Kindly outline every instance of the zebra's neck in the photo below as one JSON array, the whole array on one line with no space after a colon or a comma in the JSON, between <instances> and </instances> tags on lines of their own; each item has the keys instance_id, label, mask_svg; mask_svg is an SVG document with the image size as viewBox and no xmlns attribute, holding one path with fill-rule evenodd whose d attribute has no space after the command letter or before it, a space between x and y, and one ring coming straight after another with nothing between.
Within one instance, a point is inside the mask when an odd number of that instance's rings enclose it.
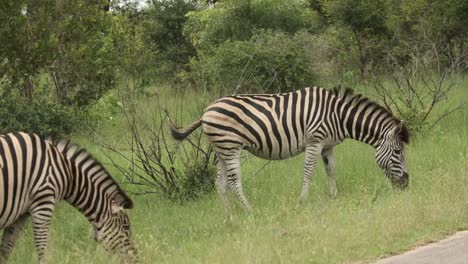
<instances>
[{"instance_id":1,"label":"zebra's neck","mask_svg":"<svg viewBox=\"0 0 468 264\"><path fill-rule=\"evenodd\" d=\"M114 197L116 193L121 191L117 184L102 165L87 152L83 149L81 149L67 141L61 141L55 144L58 149L63 155L68 168L68 177L69 181L63 198L85 215L91 223L95 223L100 222L98 218L103 216L102 212L107 211L111 197Z\"/></svg>"},{"instance_id":2,"label":"zebra's neck","mask_svg":"<svg viewBox=\"0 0 468 264\"><path fill-rule=\"evenodd\" d=\"M350 98L343 97L338 100L337 109L341 130L341 134L342 138L351 138L368 144L377 147L380 141L388 130L397 123L397 119L387 110L376 103L369 100L367 98L357 95Z\"/></svg>"},{"instance_id":3,"label":"zebra's neck","mask_svg":"<svg viewBox=\"0 0 468 264\"><path fill-rule=\"evenodd\" d=\"M102 165L90 157L90 159L79 162L78 159L71 163L72 173L72 182L71 187L67 193L66 200L72 205L79 210L92 222L99 222L98 218L103 210L104 212L110 204L109 199L114 196L120 189L118 186L109 175Z\"/></svg>"}]
</instances>

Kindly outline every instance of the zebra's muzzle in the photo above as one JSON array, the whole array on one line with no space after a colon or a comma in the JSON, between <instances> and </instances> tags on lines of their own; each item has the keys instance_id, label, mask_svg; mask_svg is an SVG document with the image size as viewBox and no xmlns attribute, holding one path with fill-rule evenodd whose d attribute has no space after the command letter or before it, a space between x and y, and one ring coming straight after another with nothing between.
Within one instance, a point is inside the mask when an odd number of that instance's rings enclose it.
<instances>
[{"instance_id":1,"label":"zebra's muzzle","mask_svg":"<svg viewBox=\"0 0 468 264\"><path fill-rule=\"evenodd\" d=\"M394 186L401 189L405 189L408 187L409 181L409 176L407 172L403 172L402 176L397 178L398 177L390 178L393 180L391 181L393 185Z\"/></svg>"}]
</instances>

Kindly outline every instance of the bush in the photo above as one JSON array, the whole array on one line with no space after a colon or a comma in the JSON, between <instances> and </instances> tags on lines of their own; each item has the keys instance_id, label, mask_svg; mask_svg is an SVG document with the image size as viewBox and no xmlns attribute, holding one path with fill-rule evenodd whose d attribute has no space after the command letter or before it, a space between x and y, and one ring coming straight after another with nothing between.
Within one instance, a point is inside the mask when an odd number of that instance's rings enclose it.
<instances>
[{"instance_id":1,"label":"bush","mask_svg":"<svg viewBox=\"0 0 468 264\"><path fill-rule=\"evenodd\" d=\"M213 150L201 140L202 133L194 133L191 137L199 136L194 140L188 139L179 144L172 139L168 133L169 120L164 107L156 96L154 100L156 108L138 102L147 95L139 94L140 89L135 89L130 93L131 88L126 87L127 93L120 98L123 105L118 109L122 111L123 125L126 129L122 139L114 144L100 140L96 142L114 155L107 155L111 162L135 189L134 193L141 194L158 193L170 200L181 202L198 198L202 195L213 190L216 171L213 164Z\"/></svg>"},{"instance_id":2,"label":"bush","mask_svg":"<svg viewBox=\"0 0 468 264\"><path fill-rule=\"evenodd\" d=\"M16 90L11 90L11 83L7 78L3 77L0 81L0 112L0 134L17 131L36 133L42 136L57 136L71 133L77 127L80 120L74 108L63 106L48 99L46 95L37 96L31 99L25 98L19 95Z\"/></svg>"},{"instance_id":3,"label":"bush","mask_svg":"<svg viewBox=\"0 0 468 264\"><path fill-rule=\"evenodd\" d=\"M449 67L439 67L442 63L439 55L441 52L435 48L434 49L423 52L417 46L407 52L410 58L408 62L402 65L398 59L390 55L388 57L388 77L391 81L390 84L385 80L376 80L374 87L380 100L385 106L403 119L407 124L413 135L417 136L422 135L430 131L438 122L457 110L462 109L465 103L458 104L454 104L448 100L457 79L456 74L457 65L454 64ZM445 110L434 111L445 103Z\"/></svg>"},{"instance_id":4,"label":"bush","mask_svg":"<svg viewBox=\"0 0 468 264\"><path fill-rule=\"evenodd\" d=\"M311 85L316 78L312 66L310 57L306 47L310 46L311 35L303 32L292 35L280 32L266 31L260 31L247 41L227 41L213 49L212 53L201 53L198 59L193 59L190 63L191 72L186 73L183 77L200 87L205 85L209 88L221 88L233 92L250 92L254 91L269 92L288 91Z\"/></svg>"},{"instance_id":5,"label":"bush","mask_svg":"<svg viewBox=\"0 0 468 264\"><path fill-rule=\"evenodd\" d=\"M53 136L53 137L70 134L78 127L79 118L76 117L74 109L40 99L24 100L22 101L18 98L1 98L0 103L2 107L0 111L0 133L4 133L16 131L21 131L39 134L42 136Z\"/></svg>"},{"instance_id":6,"label":"bush","mask_svg":"<svg viewBox=\"0 0 468 264\"><path fill-rule=\"evenodd\" d=\"M209 163L205 163L203 160L191 161L185 168L184 173L184 179L183 177L181 196L187 199L196 199L204 194L212 192L215 188L215 183L216 167Z\"/></svg>"},{"instance_id":7,"label":"bush","mask_svg":"<svg viewBox=\"0 0 468 264\"><path fill-rule=\"evenodd\" d=\"M190 37L198 53L209 51L227 41L248 41L256 32L256 30L271 30L284 32L292 34L301 30L308 30L313 31L320 27L321 24L315 11L309 8L305 1L262 0L235 0L233 1L222 1L216 4L216 8L209 8L201 9L188 13L188 20L184 27L185 34Z\"/></svg>"}]
</instances>

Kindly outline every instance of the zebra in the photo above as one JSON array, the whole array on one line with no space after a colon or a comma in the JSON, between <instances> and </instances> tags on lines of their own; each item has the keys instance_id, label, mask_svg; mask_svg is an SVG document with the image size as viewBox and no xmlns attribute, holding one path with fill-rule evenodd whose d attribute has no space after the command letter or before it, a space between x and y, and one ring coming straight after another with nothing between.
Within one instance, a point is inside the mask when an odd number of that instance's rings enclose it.
<instances>
[{"instance_id":1,"label":"zebra","mask_svg":"<svg viewBox=\"0 0 468 264\"><path fill-rule=\"evenodd\" d=\"M39 264L43 262L45 252L48 241L48 229L55 206L61 200L65 200L85 215L92 225L94 230L94 239L110 252L124 254L132 258L136 257L136 252L131 235L129 218L125 210L133 207L133 202L114 180L102 165L87 152L66 140L53 141L49 139L44 139L35 134L18 132L0 135L0 229L4 229L0 251L0 263L5 263L12 251L21 229L30 215Z\"/></svg>"},{"instance_id":2,"label":"zebra","mask_svg":"<svg viewBox=\"0 0 468 264\"><path fill-rule=\"evenodd\" d=\"M215 101L207 107L201 118L185 128L177 128L171 125L171 135L177 140L182 140L200 126L212 146L219 161L216 186L225 209L231 211L227 195L228 189L233 191L244 210L251 211L251 207L243 192L240 169L240 157L242 148L263 159L276 160L286 159L305 151L304 172L299 202L304 203L308 195L310 182L314 174L314 168L320 155L325 166L330 196L335 197L337 193L333 147L348 138L353 139L369 144L376 149L376 161L393 185L403 188L407 187L409 179L403 152L405 144L409 143L410 135L406 124L392 115L390 111L360 94L354 94L352 88L343 89L337 88L330 90L319 87L309 87L294 92L275 94L246 94L226 96Z\"/></svg>"}]
</instances>

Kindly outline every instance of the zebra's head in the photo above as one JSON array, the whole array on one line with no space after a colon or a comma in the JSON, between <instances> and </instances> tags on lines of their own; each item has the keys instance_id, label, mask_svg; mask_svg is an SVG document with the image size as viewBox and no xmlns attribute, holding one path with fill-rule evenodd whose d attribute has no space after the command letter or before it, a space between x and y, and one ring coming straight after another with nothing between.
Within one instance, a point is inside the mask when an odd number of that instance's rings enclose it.
<instances>
[{"instance_id":1,"label":"zebra's head","mask_svg":"<svg viewBox=\"0 0 468 264\"><path fill-rule=\"evenodd\" d=\"M132 259L136 259L137 251L133 242L129 218L125 210L133 208L133 203L127 196L123 202L119 194L116 199L111 199L107 214L102 218L100 223L95 227L95 232L94 237L97 242L102 244L105 249L112 253L115 253L126 256Z\"/></svg>"},{"instance_id":2,"label":"zebra's head","mask_svg":"<svg viewBox=\"0 0 468 264\"><path fill-rule=\"evenodd\" d=\"M407 188L409 181L409 176L404 156L404 146L409 143L409 131L403 122L398 122L392 127L388 131L381 140L376 149L376 160L378 164L382 169L393 185L400 188Z\"/></svg>"}]
</instances>

